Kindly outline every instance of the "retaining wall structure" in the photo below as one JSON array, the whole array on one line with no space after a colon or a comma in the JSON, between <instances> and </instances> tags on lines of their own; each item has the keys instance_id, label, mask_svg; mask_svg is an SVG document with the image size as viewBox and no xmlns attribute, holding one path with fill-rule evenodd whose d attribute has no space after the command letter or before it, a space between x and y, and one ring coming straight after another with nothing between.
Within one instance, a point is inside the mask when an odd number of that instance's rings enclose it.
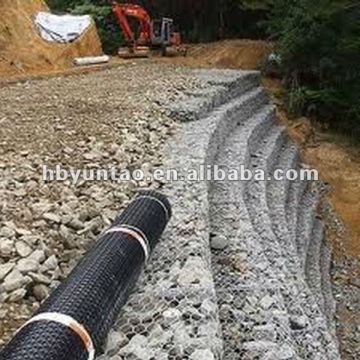
<instances>
[{"instance_id":1,"label":"retaining wall structure","mask_svg":"<svg viewBox=\"0 0 360 360\"><path fill-rule=\"evenodd\" d=\"M184 180L165 184L163 191L168 195L173 206L173 218L147 266L138 286L123 310L116 325L110 334L102 359L190 360L233 359L340 359L334 328L334 302L332 295L330 278L331 250L324 236L323 225L317 214L317 208L323 190L321 183L299 181L235 182L192 182ZM269 174L276 168L286 169L301 168L298 150L288 139L284 128L276 124L275 109L260 85L260 73L229 70L194 70L194 76L202 79L208 85L203 89L188 94L188 98L168 109L169 115L179 120L182 125L165 150L166 156L164 168L176 168L180 170L215 164L225 168L238 168L241 164L250 169L262 168Z\"/></svg>"}]
</instances>

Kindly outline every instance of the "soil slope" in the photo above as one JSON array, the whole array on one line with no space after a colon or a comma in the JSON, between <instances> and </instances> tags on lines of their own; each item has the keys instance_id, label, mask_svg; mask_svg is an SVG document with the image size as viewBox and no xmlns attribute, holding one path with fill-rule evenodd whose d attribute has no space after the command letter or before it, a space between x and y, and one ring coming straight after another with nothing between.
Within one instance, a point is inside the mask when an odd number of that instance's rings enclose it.
<instances>
[{"instance_id":1,"label":"soil slope","mask_svg":"<svg viewBox=\"0 0 360 360\"><path fill-rule=\"evenodd\" d=\"M72 64L73 58L78 56L101 55L102 51L101 43L94 23L80 38L73 42L68 44L56 44L44 41L36 31L33 20L34 15L39 11L50 11L43 0L29 0L25 1L17 0L2 0L0 3L0 12L2 17L0 25L0 77L7 77L16 74L28 73L53 70L61 70L70 67Z\"/></svg>"},{"instance_id":2,"label":"soil slope","mask_svg":"<svg viewBox=\"0 0 360 360\"><path fill-rule=\"evenodd\" d=\"M225 40L217 42L203 44L189 45L187 55L186 57L164 58L158 61L174 62L196 67L211 67L228 68L248 70L260 69L266 55L272 50L273 46L271 42L243 39L239 39L235 40Z\"/></svg>"}]
</instances>

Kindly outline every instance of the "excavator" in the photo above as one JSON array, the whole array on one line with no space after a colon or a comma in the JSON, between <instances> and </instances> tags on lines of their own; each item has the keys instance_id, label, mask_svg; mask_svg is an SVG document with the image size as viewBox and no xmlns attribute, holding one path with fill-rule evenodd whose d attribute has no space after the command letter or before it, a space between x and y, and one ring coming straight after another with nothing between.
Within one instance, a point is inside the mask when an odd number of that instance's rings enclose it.
<instances>
[{"instance_id":1,"label":"excavator","mask_svg":"<svg viewBox=\"0 0 360 360\"><path fill-rule=\"evenodd\" d=\"M122 58L144 57L148 57L152 50L160 50L163 56L181 54L186 56L186 49L182 44L181 36L179 32L174 31L174 20L169 18L164 18L153 20L145 9L139 5L128 3L119 3L115 1L111 1L112 11L124 35L127 44L127 48L120 48L118 54ZM129 23L129 18L135 18L139 24L137 33L136 35Z\"/></svg>"}]
</instances>

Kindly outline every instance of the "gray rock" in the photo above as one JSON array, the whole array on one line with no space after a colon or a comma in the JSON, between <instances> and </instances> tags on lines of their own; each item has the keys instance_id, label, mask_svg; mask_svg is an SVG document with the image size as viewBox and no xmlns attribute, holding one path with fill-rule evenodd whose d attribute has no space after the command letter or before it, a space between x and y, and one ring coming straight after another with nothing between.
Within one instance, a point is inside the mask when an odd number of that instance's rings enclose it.
<instances>
[{"instance_id":1,"label":"gray rock","mask_svg":"<svg viewBox=\"0 0 360 360\"><path fill-rule=\"evenodd\" d=\"M271 296L267 295L266 296L262 298L260 302L260 306L265 310L266 310L270 309L273 304L274 304L274 300Z\"/></svg>"},{"instance_id":2,"label":"gray rock","mask_svg":"<svg viewBox=\"0 0 360 360\"><path fill-rule=\"evenodd\" d=\"M70 235L70 231L66 226L62 224L59 229L59 233L60 237L64 240L67 239Z\"/></svg>"},{"instance_id":3,"label":"gray rock","mask_svg":"<svg viewBox=\"0 0 360 360\"><path fill-rule=\"evenodd\" d=\"M129 344L124 347L120 350L119 355L123 356L128 357L134 358L134 360L147 360L151 359L154 355L152 350L147 347L148 346L148 342L147 338L141 335L136 335L130 340Z\"/></svg>"},{"instance_id":4,"label":"gray rock","mask_svg":"<svg viewBox=\"0 0 360 360\"><path fill-rule=\"evenodd\" d=\"M52 291L56 289L61 283L60 281L56 280L54 281L52 281L50 285L50 290Z\"/></svg>"},{"instance_id":5,"label":"gray rock","mask_svg":"<svg viewBox=\"0 0 360 360\"><path fill-rule=\"evenodd\" d=\"M32 234L31 231L24 229L20 228L16 228L14 229L18 235L23 236L30 236Z\"/></svg>"},{"instance_id":6,"label":"gray rock","mask_svg":"<svg viewBox=\"0 0 360 360\"><path fill-rule=\"evenodd\" d=\"M52 280L60 280L61 282L62 278L62 272L60 268L58 267L53 271L51 271L52 275Z\"/></svg>"},{"instance_id":7,"label":"gray rock","mask_svg":"<svg viewBox=\"0 0 360 360\"><path fill-rule=\"evenodd\" d=\"M5 319L8 313L8 310L6 309L1 309L0 307L0 319Z\"/></svg>"},{"instance_id":8,"label":"gray rock","mask_svg":"<svg viewBox=\"0 0 360 360\"><path fill-rule=\"evenodd\" d=\"M96 360L112 360L110 359L109 358L109 357L103 354L103 355L98 356L97 355Z\"/></svg>"},{"instance_id":9,"label":"gray rock","mask_svg":"<svg viewBox=\"0 0 360 360\"><path fill-rule=\"evenodd\" d=\"M42 284L50 285L51 284L51 280L46 276L42 274L38 273L29 273L28 275L32 278L35 283Z\"/></svg>"},{"instance_id":10,"label":"gray rock","mask_svg":"<svg viewBox=\"0 0 360 360\"><path fill-rule=\"evenodd\" d=\"M156 355L156 360L168 360L169 358L169 357L168 353L164 352L157 352Z\"/></svg>"},{"instance_id":11,"label":"gray rock","mask_svg":"<svg viewBox=\"0 0 360 360\"><path fill-rule=\"evenodd\" d=\"M229 244L229 240L226 236L222 235L217 235L211 239L211 248L217 250L222 250L226 248Z\"/></svg>"},{"instance_id":12,"label":"gray rock","mask_svg":"<svg viewBox=\"0 0 360 360\"><path fill-rule=\"evenodd\" d=\"M26 283L26 279L25 278L20 272L20 271L15 268L16 269L13 269L11 273L7 275L4 281L3 286L5 290L5 291L10 292L14 290L16 290L20 288Z\"/></svg>"},{"instance_id":13,"label":"gray rock","mask_svg":"<svg viewBox=\"0 0 360 360\"><path fill-rule=\"evenodd\" d=\"M187 319L191 318L192 319L197 321L201 319L203 317L197 309L191 306L186 306L182 311L182 318Z\"/></svg>"},{"instance_id":14,"label":"gray rock","mask_svg":"<svg viewBox=\"0 0 360 360\"><path fill-rule=\"evenodd\" d=\"M216 313L217 309L217 307L213 302L208 299L206 299L202 302L200 310L201 312L202 313L207 316L211 316L211 315Z\"/></svg>"},{"instance_id":15,"label":"gray rock","mask_svg":"<svg viewBox=\"0 0 360 360\"><path fill-rule=\"evenodd\" d=\"M106 355L102 355L98 357L96 357L96 360L123 360L123 358L121 356L117 355L110 357Z\"/></svg>"},{"instance_id":16,"label":"gray rock","mask_svg":"<svg viewBox=\"0 0 360 360\"><path fill-rule=\"evenodd\" d=\"M251 341L244 343L244 349L245 349L251 352L264 351L268 351L271 349L275 349L278 347L277 346L276 342L267 341L263 341L259 340L261 341Z\"/></svg>"},{"instance_id":17,"label":"gray rock","mask_svg":"<svg viewBox=\"0 0 360 360\"><path fill-rule=\"evenodd\" d=\"M32 259L28 258L20 259L16 267L21 273L25 274L31 272L36 272L39 268L40 266L38 262Z\"/></svg>"},{"instance_id":18,"label":"gray rock","mask_svg":"<svg viewBox=\"0 0 360 360\"><path fill-rule=\"evenodd\" d=\"M21 240L30 246L37 246L38 244L39 237L38 236L30 235L24 235L19 239Z\"/></svg>"},{"instance_id":19,"label":"gray rock","mask_svg":"<svg viewBox=\"0 0 360 360\"><path fill-rule=\"evenodd\" d=\"M155 325L151 332L149 336L149 346L151 347L158 348L162 348L171 340L172 336L171 332L169 331L164 331L160 324L156 324Z\"/></svg>"},{"instance_id":20,"label":"gray rock","mask_svg":"<svg viewBox=\"0 0 360 360\"><path fill-rule=\"evenodd\" d=\"M191 360L215 360L214 354L213 354L211 350L207 349L203 350L196 350L191 354L190 359Z\"/></svg>"},{"instance_id":21,"label":"gray rock","mask_svg":"<svg viewBox=\"0 0 360 360\"><path fill-rule=\"evenodd\" d=\"M32 248L26 243L22 241L18 241L15 243L15 247L17 252L20 256L24 258L29 256L32 252Z\"/></svg>"},{"instance_id":22,"label":"gray rock","mask_svg":"<svg viewBox=\"0 0 360 360\"><path fill-rule=\"evenodd\" d=\"M279 359L283 360L294 359L296 354L295 353L294 351L289 345L285 344L284 345L283 344L278 352L278 355Z\"/></svg>"},{"instance_id":23,"label":"gray rock","mask_svg":"<svg viewBox=\"0 0 360 360\"><path fill-rule=\"evenodd\" d=\"M163 312L164 325L167 326L178 321L181 317L181 313L178 309L172 308L169 309Z\"/></svg>"},{"instance_id":24,"label":"gray rock","mask_svg":"<svg viewBox=\"0 0 360 360\"><path fill-rule=\"evenodd\" d=\"M0 266L0 281L2 281L11 271L14 268L15 264L16 263L9 263L1 265Z\"/></svg>"},{"instance_id":25,"label":"gray rock","mask_svg":"<svg viewBox=\"0 0 360 360\"><path fill-rule=\"evenodd\" d=\"M90 161L99 160L101 158L101 154L102 153L98 152L92 151L94 152L90 152L83 155L84 159Z\"/></svg>"},{"instance_id":26,"label":"gray rock","mask_svg":"<svg viewBox=\"0 0 360 360\"><path fill-rule=\"evenodd\" d=\"M293 330L301 330L307 327L308 323L308 318L304 315L300 316L291 316L290 319L290 325Z\"/></svg>"},{"instance_id":27,"label":"gray rock","mask_svg":"<svg viewBox=\"0 0 360 360\"><path fill-rule=\"evenodd\" d=\"M27 290L25 289L18 289L9 294L8 301L9 302L17 302L23 299L25 296L27 292Z\"/></svg>"},{"instance_id":28,"label":"gray rock","mask_svg":"<svg viewBox=\"0 0 360 360\"><path fill-rule=\"evenodd\" d=\"M45 252L42 250L35 250L28 258L37 262L40 264L44 262L46 258Z\"/></svg>"},{"instance_id":29,"label":"gray rock","mask_svg":"<svg viewBox=\"0 0 360 360\"><path fill-rule=\"evenodd\" d=\"M266 323L268 324L254 326L254 331L256 335L256 340L268 341L272 342L276 341L276 330L273 324L269 323Z\"/></svg>"},{"instance_id":30,"label":"gray rock","mask_svg":"<svg viewBox=\"0 0 360 360\"><path fill-rule=\"evenodd\" d=\"M3 257L7 257L11 256L14 246L14 242L8 239L0 238L0 256Z\"/></svg>"},{"instance_id":31,"label":"gray rock","mask_svg":"<svg viewBox=\"0 0 360 360\"><path fill-rule=\"evenodd\" d=\"M48 297L49 293L49 291L48 287L42 284L37 284L39 285L35 285L32 291L34 296L36 299L36 300L40 302L44 300Z\"/></svg>"},{"instance_id":32,"label":"gray rock","mask_svg":"<svg viewBox=\"0 0 360 360\"><path fill-rule=\"evenodd\" d=\"M61 217L54 213L45 212L47 213L44 213L42 217L43 217L44 220L59 224L61 221Z\"/></svg>"},{"instance_id":33,"label":"gray rock","mask_svg":"<svg viewBox=\"0 0 360 360\"><path fill-rule=\"evenodd\" d=\"M189 257L184 266L181 270L177 280L179 285L185 288L192 285L197 284L201 284L205 286L208 284L210 287L212 284L212 280L210 275L206 269L204 262L200 257L194 256L193 257Z\"/></svg>"},{"instance_id":34,"label":"gray rock","mask_svg":"<svg viewBox=\"0 0 360 360\"><path fill-rule=\"evenodd\" d=\"M183 349L185 349L191 346L192 342L189 332L186 327L184 323L179 322L174 329L174 335L173 339L174 343L181 347Z\"/></svg>"},{"instance_id":35,"label":"gray rock","mask_svg":"<svg viewBox=\"0 0 360 360\"><path fill-rule=\"evenodd\" d=\"M56 256L54 255L53 255L47 259L42 266L42 267L45 271L49 271L54 270L56 269L58 265L58 261Z\"/></svg>"},{"instance_id":36,"label":"gray rock","mask_svg":"<svg viewBox=\"0 0 360 360\"><path fill-rule=\"evenodd\" d=\"M16 234L15 230L12 228L5 226L0 229L0 237L10 238L15 236Z\"/></svg>"},{"instance_id":37,"label":"gray rock","mask_svg":"<svg viewBox=\"0 0 360 360\"><path fill-rule=\"evenodd\" d=\"M106 355L110 356L114 356L118 353L120 349L129 343L129 341L125 334L123 333L124 332L111 330L109 334L107 339L106 350Z\"/></svg>"},{"instance_id":38,"label":"gray rock","mask_svg":"<svg viewBox=\"0 0 360 360\"><path fill-rule=\"evenodd\" d=\"M32 205L31 207L34 212L39 215L44 213L50 211L53 206L54 205L50 204L47 200L43 201L40 201Z\"/></svg>"},{"instance_id":39,"label":"gray rock","mask_svg":"<svg viewBox=\"0 0 360 360\"><path fill-rule=\"evenodd\" d=\"M66 225L74 230L78 231L79 230L83 229L85 225L84 224L84 223L80 221L80 220L76 218L72 218Z\"/></svg>"}]
</instances>

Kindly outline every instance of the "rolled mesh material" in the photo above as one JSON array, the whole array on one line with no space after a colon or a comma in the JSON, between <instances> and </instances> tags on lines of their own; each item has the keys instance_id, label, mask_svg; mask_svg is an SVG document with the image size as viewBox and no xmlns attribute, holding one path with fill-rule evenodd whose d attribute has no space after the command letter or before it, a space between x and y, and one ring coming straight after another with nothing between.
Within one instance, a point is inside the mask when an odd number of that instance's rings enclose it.
<instances>
[{"instance_id":1,"label":"rolled mesh material","mask_svg":"<svg viewBox=\"0 0 360 360\"><path fill-rule=\"evenodd\" d=\"M104 232L98 240L94 248L87 253L70 275L51 295L34 316L45 313L60 313L71 317L85 328L93 341L96 350L99 350L120 310L126 301L131 290L134 286L146 259L144 249L140 242L130 234L117 230L122 228L131 229L130 233L134 231L147 241L149 253L154 248L171 216L171 207L165 196L153 191L147 191L139 194L121 215L117 217L109 231ZM84 342L78 334L68 327L56 322L43 320L30 323L22 328L0 354L0 360L85 360L89 358L89 353Z\"/></svg>"}]
</instances>

